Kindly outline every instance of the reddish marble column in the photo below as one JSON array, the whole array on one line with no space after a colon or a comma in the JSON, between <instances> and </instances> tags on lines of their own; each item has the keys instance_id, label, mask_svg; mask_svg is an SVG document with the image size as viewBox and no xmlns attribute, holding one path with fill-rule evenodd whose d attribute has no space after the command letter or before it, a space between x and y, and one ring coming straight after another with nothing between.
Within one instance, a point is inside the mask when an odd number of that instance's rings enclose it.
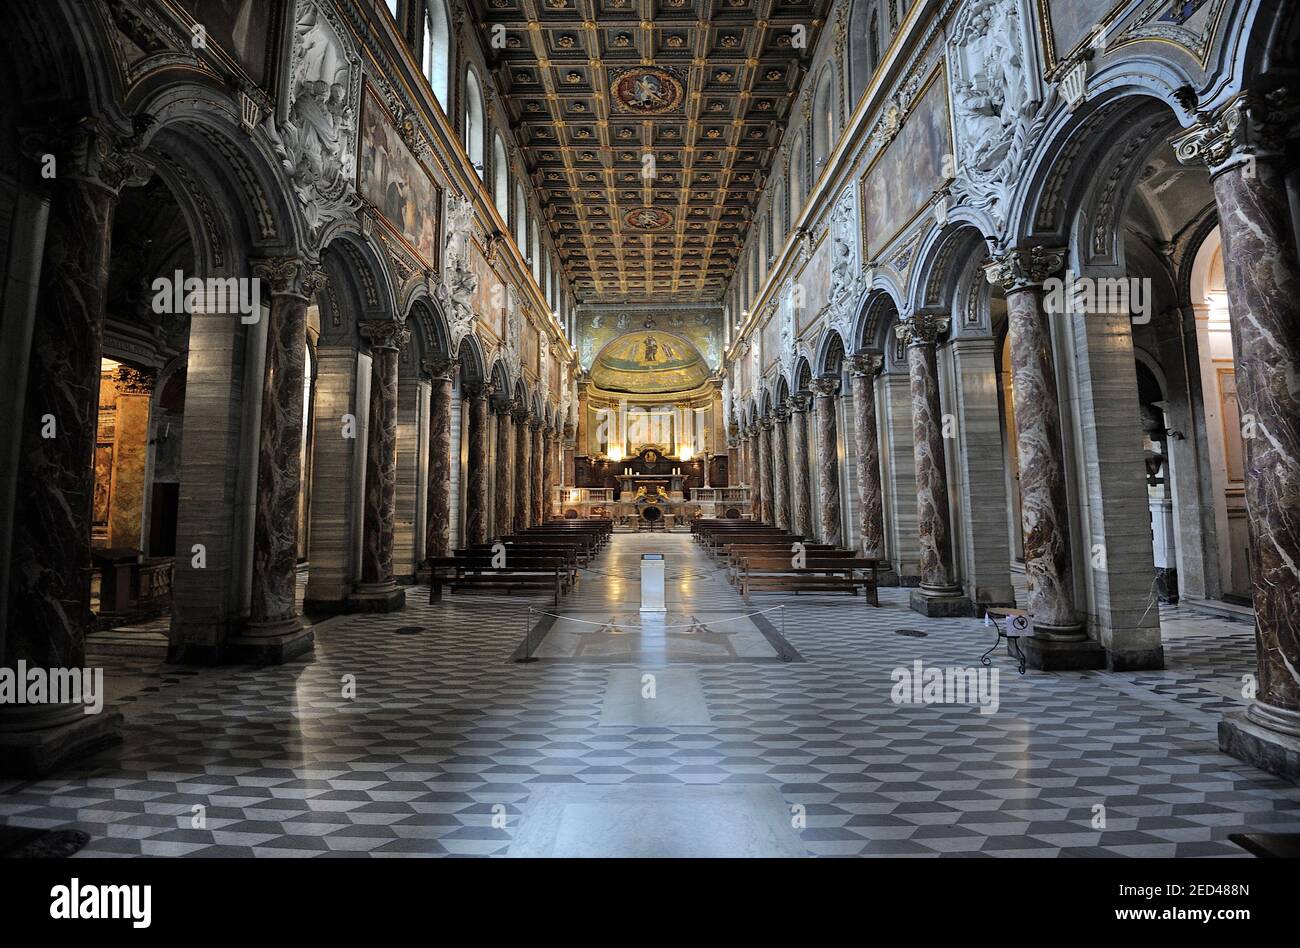
<instances>
[{"instance_id":1,"label":"reddish marble column","mask_svg":"<svg viewBox=\"0 0 1300 948\"><path fill-rule=\"evenodd\" d=\"M303 393L306 375L306 310L321 278L317 265L301 258L288 257L256 260L252 269L260 284L262 300L270 297L260 423L256 510L253 533L253 571L250 621L233 644L242 659L252 661L282 661L309 649L313 642L312 632L304 629L295 606L304 409Z\"/></svg>"},{"instance_id":2,"label":"reddish marble column","mask_svg":"<svg viewBox=\"0 0 1300 948\"><path fill-rule=\"evenodd\" d=\"M532 472L529 478L531 522L536 526L545 520L544 491L546 448L541 419L535 419L530 423Z\"/></svg>"},{"instance_id":3,"label":"reddish marble column","mask_svg":"<svg viewBox=\"0 0 1300 948\"><path fill-rule=\"evenodd\" d=\"M913 610L932 616L970 615L971 607L954 578L948 489L946 479L946 464L936 351L937 338L948 330L949 317L920 313L901 321L894 329L907 348L911 393L917 492L921 585L910 597Z\"/></svg>"},{"instance_id":4,"label":"reddish marble column","mask_svg":"<svg viewBox=\"0 0 1300 948\"><path fill-rule=\"evenodd\" d=\"M516 445L514 483L515 504L513 514L513 520L516 531L522 532L532 525L531 501L532 457L532 446L529 428L533 418L525 408L517 407L513 417Z\"/></svg>"},{"instance_id":5,"label":"reddish marble column","mask_svg":"<svg viewBox=\"0 0 1300 948\"><path fill-rule=\"evenodd\" d=\"M747 428L746 450L746 462L748 483L750 487L751 505L751 517L760 522L763 518L763 489L760 460L760 428L756 423Z\"/></svg>"},{"instance_id":6,"label":"reddish marble column","mask_svg":"<svg viewBox=\"0 0 1300 948\"><path fill-rule=\"evenodd\" d=\"M1065 266L1063 252L1036 247L1026 250L1014 250L992 261L985 270L991 282L1004 288L1008 310L1009 341L1018 449L1025 569L1029 585L1027 608L1034 622L1035 637L1083 638L1082 623L1074 608L1064 464L1060 430L1059 405L1050 328L1043 305L1042 282Z\"/></svg>"},{"instance_id":7,"label":"reddish marble column","mask_svg":"<svg viewBox=\"0 0 1300 948\"><path fill-rule=\"evenodd\" d=\"M810 409L809 398L803 395L794 395L789 400L791 419L789 434L794 446L791 473L791 516L792 532L807 538L813 535L814 527L811 513L810 460L807 454L808 434L807 423Z\"/></svg>"},{"instance_id":8,"label":"reddish marble column","mask_svg":"<svg viewBox=\"0 0 1300 948\"><path fill-rule=\"evenodd\" d=\"M548 426L541 431L542 454L541 499L539 522L543 523L550 519L552 512L555 481L556 459L558 451L558 438L554 428Z\"/></svg>"},{"instance_id":9,"label":"reddish marble column","mask_svg":"<svg viewBox=\"0 0 1300 948\"><path fill-rule=\"evenodd\" d=\"M496 441L496 473L494 487L495 524L494 535L499 538L514 533L514 522L513 518L514 500L511 490L512 482L512 459L514 438L512 416L514 406L510 400L503 398L494 405L494 413L497 418Z\"/></svg>"},{"instance_id":10,"label":"reddish marble column","mask_svg":"<svg viewBox=\"0 0 1300 948\"><path fill-rule=\"evenodd\" d=\"M883 368L883 357L875 354L857 354L850 357L849 363L852 379L855 426L855 453L860 511L861 552L864 557L884 559L883 499L874 382Z\"/></svg>"},{"instance_id":11,"label":"reddish marble column","mask_svg":"<svg viewBox=\"0 0 1300 948\"><path fill-rule=\"evenodd\" d=\"M451 412L453 392L453 379L459 368L458 361L442 356L424 361L424 366L431 380L431 394L428 439L429 447L428 480L426 504L426 535L425 552L426 558L444 557L450 555L451 485Z\"/></svg>"},{"instance_id":12,"label":"reddish marble column","mask_svg":"<svg viewBox=\"0 0 1300 948\"><path fill-rule=\"evenodd\" d=\"M791 530L791 521L789 484L788 435L789 411L783 405L774 410L773 418L772 441L773 462L772 466L773 488L773 507L776 526L787 531Z\"/></svg>"},{"instance_id":13,"label":"reddish marble column","mask_svg":"<svg viewBox=\"0 0 1300 948\"><path fill-rule=\"evenodd\" d=\"M489 537L489 446L488 393L482 383L474 383L465 387L461 405L467 406L468 417L467 434L468 445L467 456L467 486L465 494L466 532L467 545L486 543Z\"/></svg>"},{"instance_id":14,"label":"reddish marble column","mask_svg":"<svg viewBox=\"0 0 1300 948\"><path fill-rule=\"evenodd\" d=\"M843 532L841 519L838 456L838 436L836 414L836 401L839 385L839 376L829 375L812 380L810 387L813 393L816 428L817 470L819 497L818 520L818 540L836 547L843 547Z\"/></svg>"},{"instance_id":15,"label":"reddish marble column","mask_svg":"<svg viewBox=\"0 0 1300 948\"><path fill-rule=\"evenodd\" d=\"M762 418L758 424L759 462L759 477L761 484L761 495L760 518L765 524L774 525L775 521L772 436L773 421L769 418Z\"/></svg>"},{"instance_id":16,"label":"reddish marble column","mask_svg":"<svg viewBox=\"0 0 1300 948\"><path fill-rule=\"evenodd\" d=\"M1230 715L1219 724L1220 747L1267 770L1300 781L1300 269L1285 176L1293 167L1296 127L1286 89L1266 96L1249 91L1206 118L1175 143L1177 156L1185 162L1203 162L1210 167L1223 244L1223 259L1236 365L1237 395L1245 449L1245 485L1257 651L1258 692L1245 713Z\"/></svg>"},{"instance_id":17,"label":"reddish marble column","mask_svg":"<svg viewBox=\"0 0 1300 948\"><path fill-rule=\"evenodd\" d=\"M409 339L409 332L398 322L391 320L372 320L361 323L362 334L369 340L372 359L366 458L361 582L353 598L356 608L369 611L386 611L404 606L404 592L397 587L393 571L394 524L396 509L397 426L399 352Z\"/></svg>"}]
</instances>

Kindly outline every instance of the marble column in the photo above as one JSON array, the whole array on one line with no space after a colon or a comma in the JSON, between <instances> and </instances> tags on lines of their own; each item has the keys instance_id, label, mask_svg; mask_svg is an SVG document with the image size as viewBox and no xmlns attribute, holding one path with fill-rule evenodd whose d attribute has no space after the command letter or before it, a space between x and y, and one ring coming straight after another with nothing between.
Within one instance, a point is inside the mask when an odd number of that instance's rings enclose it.
<instances>
[{"instance_id":1,"label":"marble column","mask_svg":"<svg viewBox=\"0 0 1300 948\"><path fill-rule=\"evenodd\" d=\"M301 257L284 257L253 261L253 272L261 282L263 297L270 296L259 436L256 509L253 533L252 592L249 621L242 633L230 642L240 661L259 663L280 663L313 648L314 634L304 627L295 609L299 518L298 514L304 429L304 388L306 375L307 307L322 277L318 265Z\"/></svg>"},{"instance_id":2,"label":"marble column","mask_svg":"<svg viewBox=\"0 0 1300 948\"><path fill-rule=\"evenodd\" d=\"M153 393L157 374L155 370L121 366L111 376L116 395L115 443L110 504L109 545L145 550L148 542L143 534L147 496L151 430L150 421Z\"/></svg>"},{"instance_id":3,"label":"marble column","mask_svg":"<svg viewBox=\"0 0 1300 948\"><path fill-rule=\"evenodd\" d=\"M773 421L769 418L764 418L759 421L758 449L759 459L759 477L761 484L761 495L760 518L765 524L775 525L775 518L772 437Z\"/></svg>"},{"instance_id":4,"label":"marble column","mask_svg":"<svg viewBox=\"0 0 1300 948\"><path fill-rule=\"evenodd\" d=\"M541 491L542 499L539 522L546 522L552 515L555 481L556 461L559 448L558 435L555 428L547 426L541 433L543 450L543 463L541 481Z\"/></svg>"},{"instance_id":5,"label":"marble column","mask_svg":"<svg viewBox=\"0 0 1300 948\"><path fill-rule=\"evenodd\" d=\"M8 603L1 663L12 669L20 659L35 668L77 668L85 663L85 636L90 624L91 538L95 448L103 334L113 218L121 188L145 178L127 142L88 120L35 145L38 152L56 155L59 178L49 181L49 211L21 420L21 454L16 464L17 498L13 513ZM0 705L0 771L40 776L65 760L120 739L121 715L114 710L88 716L81 705Z\"/></svg>"},{"instance_id":6,"label":"marble column","mask_svg":"<svg viewBox=\"0 0 1300 948\"><path fill-rule=\"evenodd\" d=\"M395 582L393 569L394 525L396 510L397 422L399 352L409 339L409 331L394 320L371 320L360 323L362 334L369 340L372 358L364 499L361 583L352 598L353 607L360 611L391 611L405 607L405 593Z\"/></svg>"},{"instance_id":7,"label":"marble column","mask_svg":"<svg viewBox=\"0 0 1300 948\"><path fill-rule=\"evenodd\" d=\"M562 486L570 486L576 483L575 458L577 451L577 441L575 435L576 429L574 423L566 422L563 427L562 444L562 462L559 477Z\"/></svg>"},{"instance_id":8,"label":"marble column","mask_svg":"<svg viewBox=\"0 0 1300 948\"><path fill-rule=\"evenodd\" d=\"M494 486L494 500L495 520L493 534L497 539L514 533L512 482L512 462L514 439L512 415L515 405L507 398L502 397L493 407L497 419L496 438L496 474Z\"/></svg>"},{"instance_id":9,"label":"marble column","mask_svg":"<svg viewBox=\"0 0 1300 948\"><path fill-rule=\"evenodd\" d=\"M451 428L453 380L460 366L456 360L444 355L425 360L423 367L431 379L431 391L428 438L429 454L426 508L425 552L426 559L450 556L451 496Z\"/></svg>"},{"instance_id":10,"label":"marble column","mask_svg":"<svg viewBox=\"0 0 1300 948\"><path fill-rule=\"evenodd\" d=\"M954 579L950 514L936 350L937 338L948 330L949 317L918 313L900 321L894 330L907 349L910 382L917 495L921 585L911 595L911 608L928 616L962 616L971 614L972 606Z\"/></svg>"},{"instance_id":11,"label":"marble column","mask_svg":"<svg viewBox=\"0 0 1300 948\"><path fill-rule=\"evenodd\" d=\"M807 426L811 400L806 395L795 395L790 398L788 403L791 414L791 423L788 431L794 447L791 471L791 514L792 532L807 538L813 536L814 528L811 509L810 459L807 454L808 434Z\"/></svg>"},{"instance_id":12,"label":"marble column","mask_svg":"<svg viewBox=\"0 0 1300 948\"><path fill-rule=\"evenodd\" d=\"M835 374L812 379L810 387L814 397L819 501L818 518L818 541L842 548L843 542L838 463L838 438L836 414L836 400L840 378Z\"/></svg>"},{"instance_id":13,"label":"marble column","mask_svg":"<svg viewBox=\"0 0 1300 948\"><path fill-rule=\"evenodd\" d=\"M531 498L532 456L532 446L530 428L534 417L525 409L519 406L514 413L514 429L516 441L514 484L515 503L513 511L513 520L516 532L521 532L532 526Z\"/></svg>"},{"instance_id":14,"label":"marble column","mask_svg":"<svg viewBox=\"0 0 1300 948\"><path fill-rule=\"evenodd\" d=\"M1048 317L1044 309L1042 283L1064 267L1064 252L1035 247L1006 253L989 264L986 270L989 281L1002 287L1006 295L1022 513L1025 570L1029 585L1027 608L1033 621L1035 639L1084 640L1083 624L1074 607L1068 512L1055 366Z\"/></svg>"},{"instance_id":15,"label":"marble column","mask_svg":"<svg viewBox=\"0 0 1300 948\"><path fill-rule=\"evenodd\" d=\"M785 406L779 406L774 411L772 437L773 463L773 501L775 525L787 531L791 531L788 436L790 412Z\"/></svg>"},{"instance_id":16,"label":"marble column","mask_svg":"<svg viewBox=\"0 0 1300 948\"><path fill-rule=\"evenodd\" d=\"M880 455L874 381L883 368L883 357L877 354L855 354L848 359L852 380L855 428L855 453L860 511L861 553L866 558L884 559L883 488L881 478Z\"/></svg>"},{"instance_id":17,"label":"marble column","mask_svg":"<svg viewBox=\"0 0 1300 948\"><path fill-rule=\"evenodd\" d=\"M532 442L531 449L532 471L529 481L531 496L530 502L531 522L535 525L541 524L546 519L544 502L545 494L546 442L541 418L534 420L530 425Z\"/></svg>"},{"instance_id":18,"label":"marble column","mask_svg":"<svg viewBox=\"0 0 1300 948\"><path fill-rule=\"evenodd\" d=\"M760 428L756 423L747 428L746 450L747 477L750 488L751 506L751 518L757 521L762 521L763 499L759 444L760 438Z\"/></svg>"},{"instance_id":19,"label":"marble column","mask_svg":"<svg viewBox=\"0 0 1300 948\"><path fill-rule=\"evenodd\" d=\"M1245 487L1256 638L1258 691L1245 712L1228 715L1219 725L1219 742L1222 749L1267 770L1300 782L1300 390L1300 264L1284 175L1293 168L1294 134L1294 94L1283 90L1266 96L1247 91L1175 142L1177 157L1186 162L1203 161L1210 169L1222 235L1224 270L1236 364L1236 381L1245 452Z\"/></svg>"},{"instance_id":20,"label":"marble column","mask_svg":"<svg viewBox=\"0 0 1300 948\"><path fill-rule=\"evenodd\" d=\"M465 386L462 402L468 413L467 438L467 485L465 493L466 531L466 545L486 543L489 538L489 436L488 393L483 383L472 383Z\"/></svg>"}]
</instances>

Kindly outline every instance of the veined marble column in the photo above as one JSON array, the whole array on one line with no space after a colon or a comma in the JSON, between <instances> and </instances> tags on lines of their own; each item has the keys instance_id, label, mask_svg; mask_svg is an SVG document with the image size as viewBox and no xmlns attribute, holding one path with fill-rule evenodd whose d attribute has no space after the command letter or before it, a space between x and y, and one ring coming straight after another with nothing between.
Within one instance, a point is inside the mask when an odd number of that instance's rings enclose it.
<instances>
[{"instance_id":1,"label":"veined marble column","mask_svg":"<svg viewBox=\"0 0 1300 948\"><path fill-rule=\"evenodd\" d=\"M425 360L424 367L432 380L429 423L429 455L426 517L425 558L444 557L450 555L451 487L451 459L450 455L453 379L459 368L457 360L442 356Z\"/></svg>"},{"instance_id":2,"label":"veined marble column","mask_svg":"<svg viewBox=\"0 0 1300 948\"><path fill-rule=\"evenodd\" d=\"M541 481L541 491L542 499L539 522L545 523L552 515L555 480L556 460L558 452L558 436L554 427L545 427L541 434L543 450L543 463Z\"/></svg>"},{"instance_id":3,"label":"veined marble column","mask_svg":"<svg viewBox=\"0 0 1300 948\"><path fill-rule=\"evenodd\" d=\"M775 525L774 503L772 433L773 424L770 418L762 418L759 423L758 449L759 459L759 478L761 482L761 495L760 518L766 524Z\"/></svg>"},{"instance_id":4,"label":"veined marble column","mask_svg":"<svg viewBox=\"0 0 1300 948\"><path fill-rule=\"evenodd\" d=\"M854 354L849 360L852 381L855 425L855 452L860 508L861 552L864 557L884 560L883 489L882 485L874 381L883 368L883 356L875 354Z\"/></svg>"},{"instance_id":5,"label":"veined marble column","mask_svg":"<svg viewBox=\"0 0 1300 948\"><path fill-rule=\"evenodd\" d=\"M921 586L911 594L911 608L928 616L962 616L971 614L973 608L954 579L950 515L936 351L937 338L948 330L949 318L919 312L899 322L895 329L897 336L907 347L911 394L920 550Z\"/></svg>"},{"instance_id":6,"label":"veined marble column","mask_svg":"<svg viewBox=\"0 0 1300 948\"><path fill-rule=\"evenodd\" d=\"M359 328L370 343L372 360L364 501L361 581L351 601L358 611L391 611L405 607L405 593L395 582L393 571L394 523L396 507L397 419L399 352L409 339L409 331L395 320L365 320Z\"/></svg>"},{"instance_id":7,"label":"veined marble column","mask_svg":"<svg viewBox=\"0 0 1300 948\"><path fill-rule=\"evenodd\" d=\"M1064 252L1038 247L1012 251L996 259L985 268L989 281L1004 288L1008 311L1009 341L1018 449L1025 569L1030 588L1027 607L1033 621L1035 638L1077 640L1087 638L1074 607L1067 500L1054 360L1048 318L1043 306L1042 282L1064 267Z\"/></svg>"},{"instance_id":8,"label":"veined marble column","mask_svg":"<svg viewBox=\"0 0 1300 948\"><path fill-rule=\"evenodd\" d=\"M1236 380L1246 459L1245 485L1257 651L1258 689L1255 700L1244 713L1228 715L1219 725L1219 744L1225 750L1270 771L1300 781L1300 567L1300 354L1300 267L1285 177L1290 169L1295 142L1294 93L1284 89L1267 96L1247 91L1174 143L1178 157L1185 162L1203 161L1210 167L1222 235L1225 278L1236 364Z\"/></svg>"},{"instance_id":9,"label":"veined marble column","mask_svg":"<svg viewBox=\"0 0 1300 948\"><path fill-rule=\"evenodd\" d=\"M811 511L810 474L810 460L807 455L808 434L807 424L810 407L809 398L803 395L793 395L788 402L791 418L789 435L794 444L793 459L791 470L791 512L792 532L807 538L813 536L813 523Z\"/></svg>"},{"instance_id":10,"label":"veined marble column","mask_svg":"<svg viewBox=\"0 0 1300 948\"><path fill-rule=\"evenodd\" d=\"M759 448L760 442L760 428L756 423L747 428L748 434L746 442L747 475L750 487L751 505L751 518L757 521L763 521L763 489L761 473L760 457L762 453Z\"/></svg>"},{"instance_id":11,"label":"veined marble column","mask_svg":"<svg viewBox=\"0 0 1300 948\"><path fill-rule=\"evenodd\" d=\"M483 383L474 383L465 387L463 401L468 407L467 487L465 492L466 534L467 545L486 543L489 537L489 476L488 393Z\"/></svg>"},{"instance_id":12,"label":"veined marble column","mask_svg":"<svg viewBox=\"0 0 1300 948\"><path fill-rule=\"evenodd\" d=\"M283 662L312 648L314 637L297 616L295 603L304 407L303 395L306 373L306 320L308 304L322 277L316 264L301 258L287 257L254 261L253 272L270 293L266 363L261 406L256 513L253 535L253 582L249 624L230 644L241 660L253 662Z\"/></svg>"},{"instance_id":13,"label":"veined marble column","mask_svg":"<svg viewBox=\"0 0 1300 948\"><path fill-rule=\"evenodd\" d=\"M788 531L792 528L790 511L788 434L789 410L782 405L774 409L772 438L773 462L773 501L775 525Z\"/></svg>"},{"instance_id":14,"label":"veined marble column","mask_svg":"<svg viewBox=\"0 0 1300 948\"><path fill-rule=\"evenodd\" d=\"M514 429L516 441L515 470L515 504L513 514L513 522L518 533L525 530L532 525L531 503L532 453L532 443L529 429L534 420L531 415L524 407L517 407L514 416Z\"/></svg>"},{"instance_id":15,"label":"veined marble column","mask_svg":"<svg viewBox=\"0 0 1300 948\"><path fill-rule=\"evenodd\" d=\"M121 187L142 182L148 174L132 155L129 144L89 119L34 147L57 157L58 178L50 181L48 221L32 332L26 384L21 420L21 453L17 461L8 606L0 663L12 670L21 659L34 668L76 668L85 664L85 635L90 626L91 530L101 357L113 218ZM111 711L88 716L80 704L0 705L0 771L34 776L48 772L62 761L120 739L121 712Z\"/></svg>"},{"instance_id":16,"label":"veined marble column","mask_svg":"<svg viewBox=\"0 0 1300 948\"><path fill-rule=\"evenodd\" d=\"M834 374L813 379L809 386L814 395L819 499L819 541L840 548L843 544L843 531L841 519L838 462L838 439L835 403L839 386L839 377Z\"/></svg>"},{"instance_id":17,"label":"veined marble column","mask_svg":"<svg viewBox=\"0 0 1300 948\"><path fill-rule=\"evenodd\" d=\"M512 415L515 407L510 400L504 397L494 405L494 413L497 418L496 441L496 473L494 491L495 522L493 532L497 539L514 533L514 522L513 518L514 500L511 492L512 480L512 460L514 439Z\"/></svg>"},{"instance_id":18,"label":"veined marble column","mask_svg":"<svg viewBox=\"0 0 1300 948\"><path fill-rule=\"evenodd\" d=\"M546 462L546 444L543 432L543 424L541 419L535 419L530 425L532 443L531 448L532 474L529 478L531 523L537 525L545 520L544 498L545 494L544 485Z\"/></svg>"}]
</instances>

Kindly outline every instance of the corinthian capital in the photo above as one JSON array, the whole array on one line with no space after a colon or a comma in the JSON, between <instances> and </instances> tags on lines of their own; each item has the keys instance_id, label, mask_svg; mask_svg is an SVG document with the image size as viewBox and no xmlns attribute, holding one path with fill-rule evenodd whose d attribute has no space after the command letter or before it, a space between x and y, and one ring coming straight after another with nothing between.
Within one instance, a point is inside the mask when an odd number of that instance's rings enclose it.
<instances>
[{"instance_id":1,"label":"corinthian capital","mask_svg":"<svg viewBox=\"0 0 1300 948\"><path fill-rule=\"evenodd\" d=\"M99 118L86 117L71 123L55 122L39 127L23 128L20 133L20 151L29 157L41 163L43 175L49 167L54 181L61 179L88 183L117 195L123 187L143 186L151 175L151 169L138 152L141 137L153 122L152 117L144 116L137 119L134 133L129 135L120 134Z\"/></svg>"},{"instance_id":2,"label":"corinthian capital","mask_svg":"<svg viewBox=\"0 0 1300 948\"><path fill-rule=\"evenodd\" d=\"M428 374L429 378L435 381L452 381L459 369L459 360L442 355L437 355L425 358L422 362L422 369Z\"/></svg>"},{"instance_id":3,"label":"corinthian capital","mask_svg":"<svg viewBox=\"0 0 1300 948\"><path fill-rule=\"evenodd\" d=\"M984 267L986 277L990 284L997 286L1008 292L1039 285L1063 269L1067 252L1063 249L1035 246L1030 248L1017 248L995 257Z\"/></svg>"},{"instance_id":4,"label":"corinthian capital","mask_svg":"<svg viewBox=\"0 0 1300 948\"><path fill-rule=\"evenodd\" d=\"M1294 109L1288 90L1280 88L1266 94L1250 91L1242 93L1213 113L1197 112L1197 122L1173 141L1176 157L1184 164L1204 164L1214 174L1258 158L1277 157L1282 155L1288 137L1295 132Z\"/></svg>"},{"instance_id":5,"label":"corinthian capital","mask_svg":"<svg viewBox=\"0 0 1300 948\"><path fill-rule=\"evenodd\" d=\"M302 257L294 256L281 256L254 259L250 261L252 271L255 277L269 285L272 296L295 296L308 301L323 283L324 273L317 264Z\"/></svg>"},{"instance_id":6,"label":"corinthian capital","mask_svg":"<svg viewBox=\"0 0 1300 948\"><path fill-rule=\"evenodd\" d=\"M837 394L840 381L838 375L826 375L812 379L809 384L810 391L818 398L829 398L833 397Z\"/></svg>"},{"instance_id":7,"label":"corinthian capital","mask_svg":"<svg viewBox=\"0 0 1300 948\"><path fill-rule=\"evenodd\" d=\"M895 327L896 336L905 346L934 346L939 336L947 332L951 317L926 313L917 313L899 322Z\"/></svg>"},{"instance_id":8,"label":"corinthian capital","mask_svg":"<svg viewBox=\"0 0 1300 948\"><path fill-rule=\"evenodd\" d=\"M406 344L409 339L410 333L402 324L393 320L378 319L361 321L360 326L361 333L369 340L372 349L388 349L400 351Z\"/></svg>"},{"instance_id":9,"label":"corinthian capital","mask_svg":"<svg viewBox=\"0 0 1300 948\"><path fill-rule=\"evenodd\" d=\"M866 377L873 378L879 375L883 369L884 360L882 355L871 353L859 353L850 356L848 362L851 375L855 377Z\"/></svg>"}]
</instances>

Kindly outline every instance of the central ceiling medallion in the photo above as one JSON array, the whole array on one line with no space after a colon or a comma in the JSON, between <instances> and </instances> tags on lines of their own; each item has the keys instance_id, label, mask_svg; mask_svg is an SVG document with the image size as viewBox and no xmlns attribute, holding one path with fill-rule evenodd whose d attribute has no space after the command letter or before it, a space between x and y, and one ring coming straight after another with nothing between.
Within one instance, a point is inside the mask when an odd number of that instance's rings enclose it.
<instances>
[{"instance_id":1,"label":"central ceiling medallion","mask_svg":"<svg viewBox=\"0 0 1300 948\"><path fill-rule=\"evenodd\" d=\"M665 113L681 108L684 92L682 81L667 70L656 67L639 67L617 72L611 85L611 95L617 111L644 115Z\"/></svg>"},{"instance_id":2,"label":"central ceiling medallion","mask_svg":"<svg viewBox=\"0 0 1300 948\"><path fill-rule=\"evenodd\" d=\"M624 226L634 229L652 231L664 229L673 223L673 217L671 213L663 209L655 207L643 207L632 209L625 213L623 219Z\"/></svg>"}]
</instances>

